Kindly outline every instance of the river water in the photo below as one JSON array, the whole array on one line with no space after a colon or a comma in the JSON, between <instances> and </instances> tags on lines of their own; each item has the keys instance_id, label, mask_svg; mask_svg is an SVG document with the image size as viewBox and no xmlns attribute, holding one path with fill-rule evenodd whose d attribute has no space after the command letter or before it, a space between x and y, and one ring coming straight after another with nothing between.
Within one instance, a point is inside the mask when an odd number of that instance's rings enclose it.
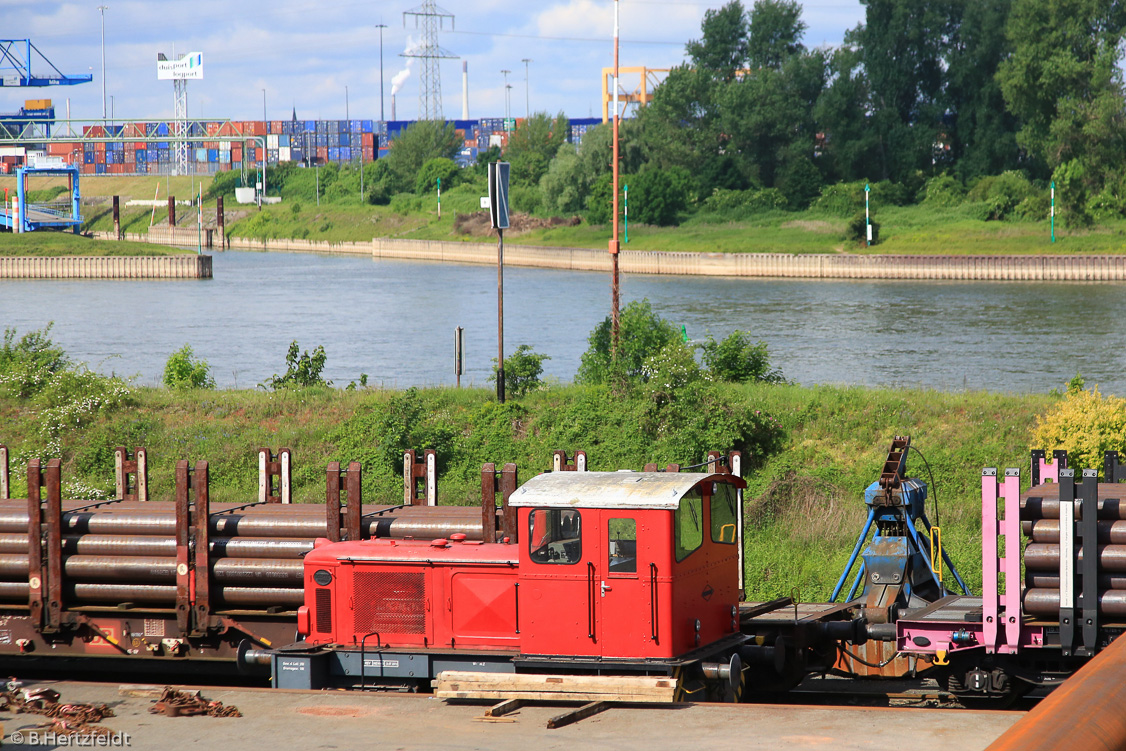
<instances>
[{"instance_id":1,"label":"river water","mask_svg":"<svg viewBox=\"0 0 1126 751\"><path fill-rule=\"evenodd\" d=\"M213 281L0 281L0 325L23 332L55 322L51 337L73 357L102 372L134 377L139 384L158 384L167 355L187 343L208 362L220 387L252 387L284 369L287 346L295 338L304 350L323 344L327 353L326 377L343 386L366 372L370 385L398 386L452 384L454 327L465 326L466 372L462 383L485 384L496 353L496 271L493 267L379 260L361 257L279 253L215 253ZM1121 284L770 280L622 275L622 302L648 297L656 311L698 339L742 329L769 344L773 362L795 382L905 386L1038 393L1061 387L1078 371L1106 393L1126 394L1126 287ZM525 343L547 356L545 375L563 381L572 381L592 328L609 313L609 275L589 272L507 268L505 272L505 352Z\"/></svg>"}]
</instances>

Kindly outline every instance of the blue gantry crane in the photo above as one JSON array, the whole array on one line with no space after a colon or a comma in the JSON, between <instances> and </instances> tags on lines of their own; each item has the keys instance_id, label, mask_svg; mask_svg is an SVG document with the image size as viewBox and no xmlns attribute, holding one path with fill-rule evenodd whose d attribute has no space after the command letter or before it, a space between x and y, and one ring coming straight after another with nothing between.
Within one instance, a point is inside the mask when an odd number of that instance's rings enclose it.
<instances>
[{"instance_id":1,"label":"blue gantry crane","mask_svg":"<svg viewBox=\"0 0 1126 751\"><path fill-rule=\"evenodd\" d=\"M0 87L38 87L62 85L73 85L92 82L92 75L64 75L28 38L18 40L0 40ZM35 75L32 71L32 51L51 69L46 75Z\"/></svg>"}]
</instances>

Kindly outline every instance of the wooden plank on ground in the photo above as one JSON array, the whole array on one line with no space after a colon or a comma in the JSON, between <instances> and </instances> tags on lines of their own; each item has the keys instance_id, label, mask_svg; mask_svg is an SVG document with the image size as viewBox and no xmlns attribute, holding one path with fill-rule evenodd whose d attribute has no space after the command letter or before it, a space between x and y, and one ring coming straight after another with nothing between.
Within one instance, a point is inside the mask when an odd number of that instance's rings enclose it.
<instances>
[{"instance_id":1,"label":"wooden plank on ground","mask_svg":"<svg viewBox=\"0 0 1126 751\"><path fill-rule=\"evenodd\" d=\"M514 698L518 698L526 701L585 702L600 700L630 703L673 703L673 693L664 696L648 696L637 694L617 694L605 692L576 693L552 692L523 692L507 690L473 690L447 691L439 690L434 693L435 697L441 699L488 700L493 701Z\"/></svg>"},{"instance_id":2,"label":"wooden plank on ground","mask_svg":"<svg viewBox=\"0 0 1126 751\"><path fill-rule=\"evenodd\" d=\"M606 701L595 701L573 710L556 716L548 720L547 725L547 729L556 729L579 721L604 711L610 708L610 703Z\"/></svg>"},{"instance_id":3,"label":"wooden plank on ground","mask_svg":"<svg viewBox=\"0 0 1126 751\"><path fill-rule=\"evenodd\" d=\"M501 702L485 711L485 715L491 717L499 717L512 712L520 708L524 702L519 699L510 699Z\"/></svg>"}]
</instances>

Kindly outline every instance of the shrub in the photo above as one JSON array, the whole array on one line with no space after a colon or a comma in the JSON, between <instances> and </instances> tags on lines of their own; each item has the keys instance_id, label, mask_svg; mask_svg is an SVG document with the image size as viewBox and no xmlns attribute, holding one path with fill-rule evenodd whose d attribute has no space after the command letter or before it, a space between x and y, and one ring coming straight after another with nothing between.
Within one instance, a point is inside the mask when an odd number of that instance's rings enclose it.
<instances>
[{"instance_id":1,"label":"shrub","mask_svg":"<svg viewBox=\"0 0 1126 751\"><path fill-rule=\"evenodd\" d=\"M1013 216L1018 205L1035 193L1035 189L1022 173L1015 171L1006 171L999 175L983 177L968 191L967 198L971 201L983 202L989 207L989 218L995 220L1004 220Z\"/></svg>"},{"instance_id":2,"label":"shrub","mask_svg":"<svg viewBox=\"0 0 1126 751\"><path fill-rule=\"evenodd\" d=\"M505 358L504 384L506 397L519 398L530 392L541 389L544 385L540 378L543 371L543 362L551 358L545 355L534 352L529 345L522 344L510 355ZM493 358L493 371L488 381L495 384L497 376L496 358Z\"/></svg>"},{"instance_id":3,"label":"shrub","mask_svg":"<svg viewBox=\"0 0 1126 751\"><path fill-rule=\"evenodd\" d=\"M311 356L308 351L301 352L298 344L295 339L289 347L286 358L287 372L283 375L274 375L265 382L266 387L274 390L291 387L307 387L319 385L331 385L330 381L325 381L321 375L327 358L323 346L318 346Z\"/></svg>"},{"instance_id":4,"label":"shrub","mask_svg":"<svg viewBox=\"0 0 1126 751\"><path fill-rule=\"evenodd\" d=\"M389 204L391 211L395 213L403 216L422 211L423 202L420 196L403 193L392 195Z\"/></svg>"},{"instance_id":5,"label":"shrub","mask_svg":"<svg viewBox=\"0 0 1126 751\"><path fill-rule=\"evenodd\" d=\"M879 223L873 220L868 221L864 212L861 211L853 215L846 225L845 240L848 242L854 242L863 245L867 243L867 227L870 223L872 230L872 235L871 244L874 245L879 242L879 233L880 227Z\"/></svg>"},{"instance_id":6,"label":"shrub","mask_svg":"<svg viewBox=\"0 0 1126 751\"><path fill-rule=\"evenodd\" d=\"M624 179L621 184L629 186L629 195L633 218L640 223L659 226L669 226L677 223L679 214L687 209L694 192L693 177L684 169L677 166L666 169L649 169Z\"/></svg>"},{"instance_id":7,"label":"shrub","mask_svg":"<svg viewBox=\"0 0 1126 751\"><path fill-rule=\"evenodd\" d=\"M960 205L965 199L966 191L962 184L952 176L943 174L931 178L927 181L923 190L922 203L927 206L944 208Z\"/></svg>"},{"instance_id":8,"label":"shrub","mask_svg":"<svg viewBox=\"0 0 1126 751\"><path fill-rule=\"evenodd\" d=\"M27 333L16 341L16 328L4 329L3 343L0 347L0 392L18 398L27 398L39 392L53 375L68 368L70 363L63 349L53 343L49 336L53 324L48 324L45 328Z\"/></svg>"},{"instance_id":9,"label":"shrub","mask_svg":"<svg viewBox=\"0 0 1126 751\"><path fill-rule=\"evenodd\" d=\"M1069 465L1074 468L1100 469L1106 452L1111 450L1126 451L1126 399L1112 396L1103 398L1097 386L1091 390L1084 390L1081 378L1073 379L1065 398L1037 420L1032 432L1032 447L1045 449L1050 456L1053 450L1062 449L1068 452Z\"/></svg>"},{"instance_id":10,"label":"shrub","mask_svg":"<svg viewBox=\"0 0 1126 751\"><path fill-rule=\"evenodd\" d=\"M667 345L680 339L680 334L673 324L654 313L648 298L640 301L632 301L620 311L620 348L617 369L623 376L633 379L642 379L645 359L658 352ZM582 356L576 379L578 383L593 384L610 382L615 367L611 360L611 320L608 316L588 336L589 348Z\"/></svg>"},{"instance_id":11,"label":"shrub","mask_svg":"<svg viewBox=\"0 0 1126 751\"><path fill-rule=\"evenodd\" d=\"M533 214L540 213L543 207L543 192L537 187L513 184L510 188L510 210Z\"/></svg>"},{"instance_id":12,"label":"shrub","mask_svg":"<svg viewBox=\"0 0 1126 751\"><path fill-rule=\"evenodd\" d=\"M785 381L780 370L771 368L767 345L763 342L752 342L747 332L736 330L722 341L717 343L709 333L707 340L702 346L703 360L713 380L742 383L755 381L773 383L781 383Z\"/></svg>"},{"instance_id":13,"label":"shrub","mask_svg":"<svg viewBox=\"0 0 1126 751\"><path fill-rule=\"evenodd\" d=\"M788 206L788 199L777 187L758 190L734 190L716 189L704 202L704 209L709 212L748 215L760 212L785 210Z\"/></svg>"},{"instance_id":14,"label":"shrub","mask_svg":"<svg viewBox=\"0 0 1126 751\"><path fill-rule=\"evenodd\" d=\"M209 389L215 387L215 381L210 375L208 363L204 360L195 358L191 345L186 344L180 349L175 352L168 358L163 373L163 382L166 387L178 390L197 389Z\"/></svg>"},{"instance_id":15,"label":"shrub","mask_svg":"<svg viewBox=\"0 0 1126 751\"><path fill-rule=\"evenodd\" d=\"M1093 222L1087 208L1087 194L1086 180L1088 176L1086 166L1077 158L1059 165L1053 173L1053 179L1056 185L1057 209L1064 223L1070 227L1087 227Z\"/></svg>"},{"instance_id":16,"label":"shrub","mask_svg":"<svg viewBox=\"0 0 1126 751\"><path fill-rule=\"evenodd\" d=\"M820 196L813 204L814 208L829 214L841 217L848 217L858 209L864 209L864 182L854 182L852 183L840 183L823 187Z\"/></svg>"}]
</instances>

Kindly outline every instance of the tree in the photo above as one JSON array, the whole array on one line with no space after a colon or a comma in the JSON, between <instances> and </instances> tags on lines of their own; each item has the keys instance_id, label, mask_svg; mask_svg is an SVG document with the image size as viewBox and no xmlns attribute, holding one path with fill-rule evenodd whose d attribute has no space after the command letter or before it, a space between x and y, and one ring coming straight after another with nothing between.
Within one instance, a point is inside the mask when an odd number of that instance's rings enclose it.
<instances>
[{"instance_id":1,"label":"tree","mask_svg":"<svg viewBox=\"0 0 1126 751\"><path fill-rule=\"evenodd\" d=\"M987 175L993 175L1018 167L1019 153L1016 141L1017 120L1007 109L996 74L1001 63L1010 53L1011 47L1004 32L1013 0L975 0L961 4L955 4L956 22L947 53L946 90L947 106L953 117L947 133L955 172L964 180Z\"/></svg>"},{"instance_id":2,"label":"tree","mask_svg":"<svg viewBox=\"0 0 1126 751\"><path fill-rule=\"evenodd\" d=\"M796 0L756 0L750 14L750 24L748 46L748 60L751 68L780 68L790 57L804 52L805 48L800 42L807 25L799 19L803 10Z\"/></svg>"},{"instance_id":3,"label":"tree","mask_svg":"<svg viewBox=\"0 0 1126 751\"><path fill-rule=\"evenodd\" d=\"M512 181L528 185L537 185L546 172L551 161L570 136L570 121L561 111L553 120L546 112L537 112L522 122L510 136L505 154L512 165Z\"/></svg>"},{"instance_id":4,"label":"tree","mask_svg":"<svg viewBox=\"0 0 1126 751\"><path fill-rule=\"evenodd\" d=\"M642 379L646 359L662 350L666 345L677 342L681 337L674 325L656 314L648 299L628 303L620 312L619 368L622 374L631 379ZM586 384L606 383L611 379L613 368L611 361L611 320L608 316L588 336L589 348L582 356L576 382Z\"/></svg>"},{"instance_id":5,"label":"tree","mask_svg":"<svg viewBox=\"0 0 1126 751\"><path fill-rule=\"evenodd\" d=\"M455 180L459 173L459 169L453 161L444 157L440 157L429 160L423 164L416 177L414 188L415 192L421 195L432 194L437 190L438 180L442 180L442 187L446 189L452 188Z\"/></svg>"},{"instance_id":6,"label":"tree","mask_svg":"<svg viewBox=\"0 0 1126 751\"><path fill-rule=\"evenodd\" d=\"M543 386L541 378L544 361L551 359L549 356L537 353L528 345L520 344L514 352L505 358L505 369L504 373L505 389L505 394L513 398L519 398L533 391L540 390ZM492 383L496 383L497 375L496 358L493 358L493 371L488 380Z\"/></svg>"},{"instance_id":7,"label":"tree","mask_svg":"<svg viewBox=\"0 0 1126 751\"><path fill-rule=\"evenodd\" d=\"M463 141L458 136L453 124L434 121L417 121L401 132L393 141L385 160L391 178L392 186L395 192L414 191L416 175L427 161L437 158L453 159Z\"/></svg>"},{"instance_id":8,"label":"tree","mask_svg":"<svg viewBox=\"0 0 1126 751\"><path fill-rule=\"evenodd\" d=\"M942 128L945 42L953 32L951 4L960 0L863 0L867 10L865 23L846 33L845 45L853 45L861 52L861 60L870 85L870 91L868 127L874 128L877 137L879 161L876 173L867 177L901 181L915 170L931 168L933 147Z\"/></svg>"},{"instance_id":9,"label":"tree","mask_svg":"<svg viewBox=\"0 0 1126 751\"><path fill-rule=\"evenodd\" d=\"M823 136L820 146L820 160L827 178L840 181L853 181L866 178L873 172L872 167L879 160L879 144L877 136L868 123L868 104L870 100L870 86L862 65L862 53L853 46L844 46L833 51L828 59L827 72L829 83L820 94L813 111L815 120Z\"/></svg>"},{"instance_id":10,"label":"tree","mask_svg":"<svg viewBox=\"0 0 1126 751\"><path fill-rule=\"evenodd\" d=\"M701 26L703 37L697 41L690 41L686 46L686 51L694 67L720 80L728 81L733 79L737 71L746 67L749 51L749 28L746 11L740 0L732 0L719 9L706 11Z\"/></svg>"},{"instance_id":11,"label":"tree","mask_svg":"<svg viewBox=\"0 0 1126 751\"><path fill-rule=\"evenodd\" d=\"M294 387L301 388L320 385L331 385L331 381L326 381L322 376L327 357L323 346L318 346L311 355L308 351L301 352L297 341L293 340L289 347L286 357L287 372L280 376L276 374L267 380L264 385L269 388L275 390L282 388Z\"/></svg>"},{"instance_id":12,"label":"tree","mask_svg":"<svg viewBox=\"0 0 1126 751\"><path fill-rule=\"evenodd\" d=\"M767 345L763 342L752 342L748 332L737 330L718 343L709 333L706 342L702 346L703 361L713 379L731 382L752 382L783 383L784 379L780 371L771 367Z\"/></svg>"}]
</instances>

